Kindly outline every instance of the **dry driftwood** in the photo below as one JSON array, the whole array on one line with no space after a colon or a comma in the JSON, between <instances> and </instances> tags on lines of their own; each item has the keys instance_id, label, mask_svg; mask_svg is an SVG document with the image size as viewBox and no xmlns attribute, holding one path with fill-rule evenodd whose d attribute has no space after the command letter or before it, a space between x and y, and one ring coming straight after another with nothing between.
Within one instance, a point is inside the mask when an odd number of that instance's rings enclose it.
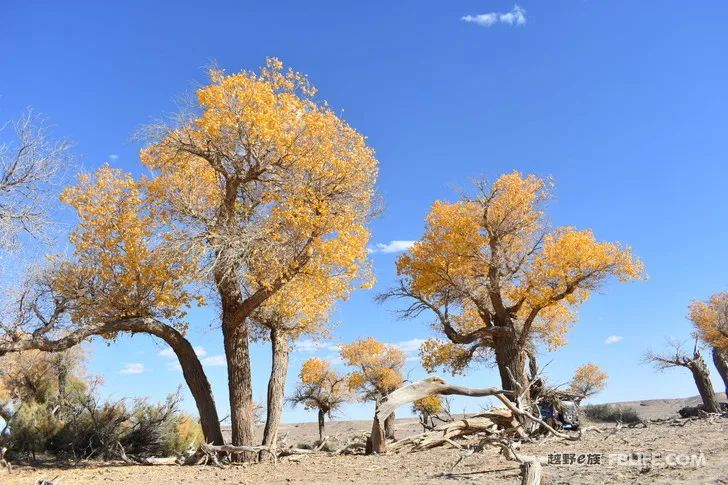
<instances>
[{"instance_id":1,"label":"dry driftwood","mask_svg":"<svg viewBox=\"0 0 728 485\"><path fill-rule=\"evenodd\" d=\"M458 420L438 426L434 430L397 441L389 445L388 451L397 451L408 447L412 451L424 450L447 444L457 448L460 446L452 441L457 438L484 432L501 437L511 435L523 437L523 429L510 410L499 408L480 414Z\"/></svg>"},{"instance_id":2,"label":"dry driftwood","mask_svg":"<svg viewBox=\"0 0 728 485\"><path fill-rule=\"evenodd\" d=\"M527 461L522 464L521 467L522 478L521 485L540 485L542 481L542 471L541 462L533 460L531 461Z\"/></svg>"},{"instance_id":3,"label":"dry driftwood","mask_svg":"<svg viewBox=\"0 0 728 485\"><path fill-rule=\"evenodd\" d=\"M390 394L380 403L374 416L370 438L367 448L367 453L385 453L387 449L383 426L384 420L400 406L412 402L430 395L459 395L480 397L485 396L496 396L507 409L498 411L490 411L488 416L479 414L491 422L463 424L463 419L455 423L450 423L433 432L431 439L439 444L447 443L446 439L451 439L456 436L467 434L473 434L466 431L469 426L480 426L489 429L476 429L472 432L492 430L491 425L498 427L512 434L517 434L521 439L529 436L517 418L522 417L541 426L552 435L562 439L575 440L580 438L581 434L573 435L559 432L542 420L529 412L518 407L505 396L513 393L495 388L470 388L448 384L445 380L439 377L432 377L401 387ZM418 441L416 448L420 443L431 441L429 436ZM456 431L463 426L465 430Z\"/></svg>"}]
</instances>

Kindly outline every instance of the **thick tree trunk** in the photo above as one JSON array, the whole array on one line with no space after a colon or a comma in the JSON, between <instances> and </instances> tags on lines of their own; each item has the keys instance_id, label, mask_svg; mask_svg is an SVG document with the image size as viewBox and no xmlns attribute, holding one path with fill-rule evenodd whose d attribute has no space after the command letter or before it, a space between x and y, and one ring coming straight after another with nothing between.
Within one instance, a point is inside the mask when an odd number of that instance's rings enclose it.
<instances>
[{"instance_id":1,"label":"thick tree trunk","mask_svg":"<svg viewBox=\"0 0 728 485\"><path fill-rule=\"evenodd\" d=\"M324 410L320 409L318 411L318 421L319 439L321 442L324 438L325 426L325 414Z\"/></svg>"},{"instance_id":2,"label":"thick tree trunk","mask_svg":"<svg viewBox=\"0 0 728 485\"><path fill-rule=\"evenodd\" d=\"M385 420L384 422L385 438L395 440L395 414L393 411Z\"/></svg>"},{"instance_id":3,"label":"thick tree trunk","mask_svg":"<svg viewBox=\"0 0 728 485\"><path fill-rule=\"evenodd\" d=\"M526 354L522 349L518 349L515 339L511 331L503 334L498 334L494 335L494 351L502 385L502 390L514 391L516 397L519 392L525 389L528 384L528 378L526 374Z\"/></svg>"},{"instance_id":4,"label":"thick tree trunk","mask_svg":"<svg viewBox=\"0 0 728 485\"><path fill-rule=\"evenodd\" d=\"M243 298L235 276L235 268L218 267L215 272L215 282L220 298L222 313L222 326L228 376L229 399L231 415L231 436L232 444L236 446L252 446L254 438L254 426L255 416L252 389L252 381L249 348L249 331L246 319L248 312L244 308ZM255 453L244 453L233 458L238 460L251 461L255 459Z\"/></svg>"},{"instance_id":5,"label":"thick tree trunk","mask_svg":"<svg viewBox=\"0 0 728 485\"><path fill-rule=\"evenodd\" d=\"M229 399L231 411L232 444L236 446L253 446L254 432L253 428L255 417L251 383L251 373L249 351L249 336L246 322L237 322L226 317L225 307L223 304L223 332L228 374ZM248 461L254 458L251 454L246 454L238 458Z\"/></svg>"},{"instance_id":6,"label":"thick tree trunk","mask_svg":"<svg viewBox=\"0 0 728 485\"><path fill-rule=\"evenodd\" d=\"M191 344L183 337L182 340L171 345L177 356L182 369L184 378L196 403L203 433L206 442L216 444L224 444L220 426L219 419L210 385L203 368Z\"/></svg>"},{"instance_id":7,"label":"thick tree trunk","mask_svg":"<svg viewBox=\"0 0 728 485\"><path fill-rule=\"evenodd\" d=\"M689 366L700 395L703 401L703 411L710 413L715 413L719 412L719 407L715 398L715 392L710 380L708 368L699 352L696 353Z\"/></svg>"},{"instance_id":8,"label":"thick tree trunk","mask_svg":"<svg viewBox=\"0 0 728 485\"><path fill-rule=\"evenodd\" d=\"M270 336L272 352L272 367L268 385L267 404L267 414L263 437L263 445L270 445L275 444L283 410L284 403L285 383L288 368L289 348L289 343L288 336L276 328L270 330Z\"/></svg>"},{"instance_id":9,"label":"thick tree trunk","mask_svg":"<svg viewBox=\"0 0 728 485\"><path fill-rule=\"evenodd\" d=\"M728 399L728 355L726 352L722 352L716 348L712 348L712 356L714 364L718 371L723 381L725 389L726 396Z\"/></svg>"}]
</instances>

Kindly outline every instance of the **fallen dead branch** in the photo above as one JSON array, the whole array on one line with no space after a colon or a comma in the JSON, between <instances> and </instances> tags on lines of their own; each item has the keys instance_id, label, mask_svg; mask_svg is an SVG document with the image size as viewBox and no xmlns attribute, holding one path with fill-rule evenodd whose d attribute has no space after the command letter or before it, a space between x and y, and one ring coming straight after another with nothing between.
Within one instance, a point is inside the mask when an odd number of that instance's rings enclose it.
<instances>
[{"instance_id":1,"label":"fallen dead branch","mask_svg":"<svg viewBox=\"0 0 728 485\"><path fill-rule=\"evenodd\" d=\"M379 405L374 416L370 438L367 448L367 453L386 453L387 445L384 435L383 424L387 417L400 406L434 394L445 395L457 395L481 397L486 396L493 396L499 399L507 409L496 409L467 420L460 420L440 426L434 431L403 440L406 443L396 442L395 449L412 443L414 449L424 449L441 445L454 438L482 431L490 432L501 431L508 435L516 435L522 439L529 439L530 435L524 429L518 418L522 417L538 425L552 435L560 439L577 440L581 438L581 433L574 435L563 433L556 430L542 419L518 407L505 396L511 392L493 388L469 388L449 384L440 377L431 377L402 387L389 394Z\"/></svg>"}]
</instances>

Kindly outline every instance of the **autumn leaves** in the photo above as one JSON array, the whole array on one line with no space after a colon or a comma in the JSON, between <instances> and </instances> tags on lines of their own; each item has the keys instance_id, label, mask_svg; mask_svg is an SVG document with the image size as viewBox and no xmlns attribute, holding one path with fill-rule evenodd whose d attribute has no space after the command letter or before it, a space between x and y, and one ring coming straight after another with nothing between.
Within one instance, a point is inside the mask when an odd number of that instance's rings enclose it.
<instances>
[{"instance_id":1,"label":"autumn leaves","mask_svg":"<svg viewBox=\"0 0 728 485\"><path fill-rule=\"evenodd\" d=\"M139 156L151 175L139 179L107 165L92 175L80 174L77 184L63 192L62 200L75 209L79 220L71 235L74 256L58 263L49 284L71 322L63 333L99 326L107 339L130 327L122 322L134 319L134 327L173 342L186 380L194 393L208 441L221 441L215 407L206 377L190 346L177 332L186 330L186 308L213 300L220 307L220 327L225 349L234 446L254 444L250 340L270 341L273 356L265 443L275 440L283 399L290 343L304 335L326 335L332 307L358 289L374 284L367 251L378 163L365 138L316 97L308 79L271 58L259 72L210 72L210 83L197 91L197 103L171 122L148 127L149 141ZM463 373L474 362L495 357L506 389L513 391L527 382L526 364L535 362L539 344L562 346L578 305L611 276L623 281L642 277L642 264L620 244L598 241L591 231L548 227L542 209L551 189L549 181L512 172L490 183L479 182L477 195L452 203L434 202L421 239L397 261L398 285L380 297L405 299L404 317L426 312L434 316L439 337L425 342L420 353L426 369L442 368ZM403 355L371 338L341 347L341 356L354 370L346 380L324 362L308 361L302 372L297 401L328 414L350 389L375 403L402 384ZM59 329L45 326L41 334L31 333L28 340L40 345L39 335L57 336Z\"/></svg>"}]
</instances>

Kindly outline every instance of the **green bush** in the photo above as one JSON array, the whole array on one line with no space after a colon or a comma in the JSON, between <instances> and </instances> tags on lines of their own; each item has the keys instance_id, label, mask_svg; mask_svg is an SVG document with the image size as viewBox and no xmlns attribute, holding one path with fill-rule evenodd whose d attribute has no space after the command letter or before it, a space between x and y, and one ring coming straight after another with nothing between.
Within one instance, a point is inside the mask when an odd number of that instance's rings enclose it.
<instances>
[{"instance_id":1,"label":"green bush","mask_svg":"<svg viewBox=\"0 0 728 485\"><path fill-rule=\"evenodd\" d=\"M598 405L590 405L582 407L582 411L585 416L592 421L599 422L620 422L628 424L635 424L641 422L641 419L636 411L631 408L623 408L608 404L602 404Z\"/></svg>"},{"instance_id":2,"label":"green bush","mask_svg":"<svg viewBox=\"0 0 728 485\"><path fill-rule=\"evenodd\" d=\"M35 454L47 450L51 441L58 431L62 428L62 424L54 415L48 405L31 402L31 403L21 406L11 421L12 431L9 444L12 449L17 452Z\"/></svg>"},{"instance_id":3,"label":"green bush","mask_svg":"<svg viewBox=\"0 0 728 485\"><path fill-rule=\"evenodd\" d=\"M10 434L3 440L12 452L34 454L41 452L49 452L61 457L71 457L75 459L102 458L115 458L119 456L121 444L127 454L139 457L156 456L172 456L202 442L202 430L197 420L179 411L179 392L171 395L163 403L150 403L142 399L136 400L129 406L124 401L112 402L101 402L93 393L83 392L71 393L64 401L63 405L31 403L21 405L9 424Z\"/></svg>"}]
</instances>

